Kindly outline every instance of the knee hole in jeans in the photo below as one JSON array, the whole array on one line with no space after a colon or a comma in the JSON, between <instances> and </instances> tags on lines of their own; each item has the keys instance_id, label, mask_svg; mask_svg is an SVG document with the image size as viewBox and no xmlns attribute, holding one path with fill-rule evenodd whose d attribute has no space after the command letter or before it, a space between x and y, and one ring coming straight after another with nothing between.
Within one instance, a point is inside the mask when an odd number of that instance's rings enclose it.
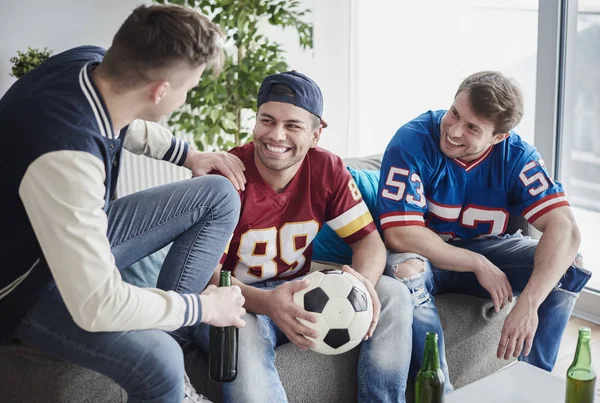
<instances>
[{"instance_id":1,"label":"knee hole in jeans","mask_svg":"<svg viewBox=\"0 0 600 403\"><path fill-rule=\"evenodd\" d=\"M405 262L394 265L393 268L395 277L407 286L412 297L416 307L425 306L430 300L430 295L422 281L415 281L425 273L425 263L422 259L414 258L405 261Z\"/></svg>"},{"instance_id":2,"label":"knee hole in jeans","mask_svg":"<svg viewBox=\"0 0 600 403\"><path fill-rule=\"evenodd\" d=\"M396 278L401 279L407 279L416 275L424 273L425 269L425 263L420 259L415 258L404 261L405 262L393 265L394 274Z\"/></svg>"}]
</instances>

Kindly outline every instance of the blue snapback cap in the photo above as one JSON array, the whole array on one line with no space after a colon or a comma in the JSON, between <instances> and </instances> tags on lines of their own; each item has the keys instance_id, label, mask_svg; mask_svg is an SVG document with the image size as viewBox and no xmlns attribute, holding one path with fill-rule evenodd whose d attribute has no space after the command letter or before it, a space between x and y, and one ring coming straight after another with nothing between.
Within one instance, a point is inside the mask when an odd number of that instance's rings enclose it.
<instances>
[{"instance_id":1,"label":"blue snapback cap","mask_svg":"<svg viewBox=\"0 0 600 403\"><path fill-rule=\"evenodd\" d=\"M305 75L295 71L289 71L282 73L274 74L266 77L263 81L260 88L257 99L257 109L264 103L271 101L289 103L301 108L320 118L323 128L327 127L327 123L322 119L323 107L323 98L322 93L318 85L311 79ZM274 84L284 84L290 87L296 95L290 96L271 93L271 89Z\"/></svg>"}]
</instances>

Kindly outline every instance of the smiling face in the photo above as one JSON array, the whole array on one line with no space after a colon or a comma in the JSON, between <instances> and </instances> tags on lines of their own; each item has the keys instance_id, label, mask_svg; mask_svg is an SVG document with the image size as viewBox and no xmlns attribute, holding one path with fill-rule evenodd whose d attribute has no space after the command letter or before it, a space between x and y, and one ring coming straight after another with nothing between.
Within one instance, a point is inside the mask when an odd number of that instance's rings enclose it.
<instances>
[{"instance_id":1,"label":"smiling face","mask_svg":"<svg viewBox=\"0 0 600 403\"><path fill-rule=\"evenodd\" d=\"M462 91L456 97L451 107L445 114L442 119L440 127L440 148L445 155L451 158L458 158L468 162L476 159L482 155L489 147L502 141L508 137L509 133L504 133L494 134L495 129L494 124L489 121L475 115L470 102L468 91Z\"/></svg>"},{"instance_id":2,"label":"smiling face","mask_svg":"<svg viewBox=\"0 0 600 403\"><path fill-rule=\"evenodd\" d=\"M316 146L322 129L320 125L313 127L314 118L311 113L292 104L280 102L266 102L260 106L257 115L257 120L253 132L253 138L255 150L255 160L259 170L263 167L276 172L291 171L296 172L310 148Z\"/></svg>"}]
</instances>

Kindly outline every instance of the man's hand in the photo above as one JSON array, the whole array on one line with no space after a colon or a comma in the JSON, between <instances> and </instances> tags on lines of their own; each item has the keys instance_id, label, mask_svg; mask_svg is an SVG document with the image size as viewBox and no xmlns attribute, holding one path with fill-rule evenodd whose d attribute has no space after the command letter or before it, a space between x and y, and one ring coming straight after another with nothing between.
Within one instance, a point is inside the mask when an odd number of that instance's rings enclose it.
<instances>
[{"instance_id":1,"label":"man's hand","mask_svg":"<svg viewBox=\"0 0 600 403\"><path fill-rule=\"evenodd\" d=\"M231 181L235 188L239 191L244 191L246 180L244 173L245 167L240 159L236 156L232 154L224 152L200 152L190 148L184 166L191 170L194 177L206 175L212 171L217 170Z\"/></svg>"},{"instance_id":2,"label":"man's hand","mask_svg":"<svg viewBox=\"0 0 600 403\"><path fill-rule=\"evenodd\" d=\"M243 307L245 300L242 294L239 286L221 287L217 287L213 285L209 285L200 295L202 306L202 322L210 325L219 327L234 326L240 328L246 325L245 321L240 319L245 315L246 311Z\"/></svg>"},{"instance_id":3,"label":"man's hand","mask_svg":"<svg viewBox=\"0 0 600 403\"><path fill-rule=\"evenodd\" d=\"M505 273L503 272L482 255L477 255L478 259L478 265L474 272L480 285L489 293L493 302L495 311L497 314L508 302L512 302L513 296L512 287Z\"/></svg>"},{"instance_id":4,"label":"man's hand","mask_svg":"<svg viewBox=\"0 0 600 403\"><path fill-rule=\"evenodd\" d=\"M319 336L316 331L302 324L297 318L305 320L309 322L316 322L316 317L294 303L293 298L294 293L307 287L310 283L307 279L287 282L270 291L269 305L267 314L286 335L290 341L302 349L306 349L314 347L314 343L305 337L315 338Z\"/></svg>"},{"instance_id":5,"label":"man's hand","mask_svg":"<svg viewBox=\"0 0 600 403\"><path fill-rule=\"evenodd\" d=\"M527 301L527 298L519 298L517 302L505 320L497 352L497 358L509 359L511 356L518 357L522 351L525 356L529 355L538 325L538 320L537 307Z\"/></svg>"},{"instance_id":6,"label":"man's hand","mask_svg":"<svg viewBox=\"0 0 600 403\"><path fill-rule=\"evenodd\" d=\"M349 265L344 265L342 268L343 271L348 273L352 275L358 279L367 289L371 297L373 306L373 318L369 328L363 340L367 340L370 336L371 338L377 325L379 319L381 308L381 304L375 289L372 283L367 279L353 269Z\"/></svg>"}]
</instances>

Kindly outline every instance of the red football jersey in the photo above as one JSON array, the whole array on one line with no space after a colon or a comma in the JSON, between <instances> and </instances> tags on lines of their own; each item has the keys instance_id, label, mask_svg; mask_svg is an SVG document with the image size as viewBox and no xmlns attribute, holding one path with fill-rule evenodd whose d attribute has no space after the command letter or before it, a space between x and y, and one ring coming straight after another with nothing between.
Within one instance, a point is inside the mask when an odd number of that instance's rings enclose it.
<instances>
[{"instance_id":1,"label":"red football jersey","mask_svg":"<svg viewBox=\"0 0 600 403\"><path fill-rule=\"evenodd\" d=\"M323 224L327 223L343 239L350 245L377 229L355 182L339 157L321 148L311 148L295 176L283 192L277 193L262 178L254 162L254 144L250 143L240 147L234 148L230 152L242 160L246 168L245 175L247 180L245 191L241 193L241 216L230 243L227 255L222 259L223 267L244 283L251 284L275 278L291 279L308 273L312 254L312 242Z\"/></svg>"}]
</instances>

